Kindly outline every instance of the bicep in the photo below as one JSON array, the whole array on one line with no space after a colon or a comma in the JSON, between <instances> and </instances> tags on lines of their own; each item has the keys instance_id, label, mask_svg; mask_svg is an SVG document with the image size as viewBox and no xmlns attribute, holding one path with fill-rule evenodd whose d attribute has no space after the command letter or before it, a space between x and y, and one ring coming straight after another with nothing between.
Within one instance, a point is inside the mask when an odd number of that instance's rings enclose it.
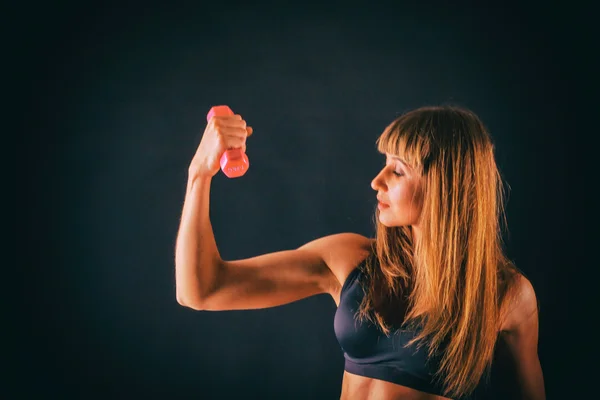
<instances>
[{"instance_id":1,"label":"bicep","mask_svg":"<svg viewBox=\"0 0 600 400\"><path fill-rule=\"evenodd\" d=\"M216 277L215 286L196 309L217 311L218 310L243 310L273 307L293 302L311 296L328 293L335 299L335 295L341 286L340 281L344 279L348 271L368 253L371 243L370 239L358 234L350 233L338 233L313 240L295 249L275 252L241 260L229 261L222 261Z\"/></svg>"},{"instance_id":2,"label":"bicep","mask_svg":"<svg viewBox=\"0 0 600 400\"><path fill-rule=\"evenodd\" d=\"M201 306L201 310L234 310L266 308L281 305L326 292L329 273L328 266L317 252L304 249L296 249L275 252L241 260L223 261L219 269L214 289L206 298Z\"/></svg>"}]
</instances>

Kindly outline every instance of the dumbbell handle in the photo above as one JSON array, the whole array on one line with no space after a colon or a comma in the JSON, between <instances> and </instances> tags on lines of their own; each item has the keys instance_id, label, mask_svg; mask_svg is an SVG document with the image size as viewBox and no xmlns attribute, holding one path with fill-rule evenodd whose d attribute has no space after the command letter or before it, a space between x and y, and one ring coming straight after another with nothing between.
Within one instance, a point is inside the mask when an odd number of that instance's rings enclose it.
<instances>
[{"instance_id":1,"label":"dumbbell handle","mask_svg":"<svg viewBox=\"0 0 600 400\"><path fill-rule=\"evenodd\" d=\"M235 178L244 175L249 167L249 161L247 155L240 149L227 149L220 158L220 164L222 172L229 178ZM223 116L234 115L233 111L226 105L221 105L219 106L213 106L207 115L207 121L210 121L211 117L215 116Z\"/></svg>"}]
</instances>

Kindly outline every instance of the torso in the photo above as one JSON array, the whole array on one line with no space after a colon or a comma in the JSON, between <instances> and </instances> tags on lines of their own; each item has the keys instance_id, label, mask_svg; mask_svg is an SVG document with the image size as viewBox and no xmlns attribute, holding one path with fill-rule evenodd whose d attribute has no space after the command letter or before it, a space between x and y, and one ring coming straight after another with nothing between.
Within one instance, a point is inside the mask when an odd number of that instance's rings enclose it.
<instances>
[{"instance_id":1,"label":"torso","mask_svg":"<svg viewBox=\"0 0 600 400\"><path fill-rule=\"evenodd\" d=\"M380 380L352 374L344 370L342 383L342 387L340 400L442 400L447 398L423 392L404 386ZM371 250L371 246L375 240L364 237L357 240L354 236L348 243L347 251L342 252L344 255L334 260L326 260L332 271L336 280L332 286L330 294L338 307L339 306L341 289L344 283L350 274L359 264L365 260Z\"/></svg>"},{"instance_id":2,"label":"torso","mask_svg":"<svg viewBox=\"0 0 600 400\"><path fill-rule=\"evenodd\" d=\"M448 398L437 395L424 392L394 383L357 375L344 371L343 376L340 400L444 400ZM374 239L370 239L365 237L359 238L355 236L348 240L348 244L347 251L343 252L343 256L339 256L334 260L330 259L326 260L332 271L335 276L335 280L331 285L330 294L338 307L340 303L341 288L350 274L370 253Z\"/></svg>"},{"instance_id":3,"label":"torso","mask_svg":"<svg viewBox=\"0 0 600 400\"><path fill-rule=\"evenodd\" d=\"M351 374L344 370L342 385L342 390L340 400L442 400L447 398L423 392L393 383Z\"/></svg>"}]
</instances>

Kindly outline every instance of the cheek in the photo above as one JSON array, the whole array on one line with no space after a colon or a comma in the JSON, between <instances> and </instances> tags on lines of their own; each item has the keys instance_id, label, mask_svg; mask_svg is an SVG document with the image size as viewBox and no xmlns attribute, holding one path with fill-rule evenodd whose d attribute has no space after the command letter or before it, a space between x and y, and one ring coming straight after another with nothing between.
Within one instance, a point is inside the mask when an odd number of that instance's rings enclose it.
<instances>
[{"instance_id":1,"label":"cheek","mask_svg":"<svg viewBox=\"0 0 600 400\"><path fill-rule=\"evenodd\" d=\"M394 188L390 193L390 201L394 206L403 208L412 207L412 203L417 203L420 201L420 197L411 185L402 185Z\"/></svg>"},{"instance_id":2,"label":"cheek","mask_svg":"<svg viewBox=\"0 0 600 400\"><path fill-rule=\"evenodd\" d=\"M423 197L421 192L417 187L410 185L405 185L395 188L394 190L390 195L390 201L393 205L393 207L398 215L411 219L419 216L422 206Z\"/></svg>"}]
</instances>

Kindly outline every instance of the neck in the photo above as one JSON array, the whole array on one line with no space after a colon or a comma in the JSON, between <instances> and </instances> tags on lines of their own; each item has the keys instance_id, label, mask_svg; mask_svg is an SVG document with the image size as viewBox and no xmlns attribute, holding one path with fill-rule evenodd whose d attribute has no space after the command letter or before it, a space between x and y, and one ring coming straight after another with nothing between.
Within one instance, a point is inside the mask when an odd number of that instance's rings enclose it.
<instances>
[{"instance_id":1,"label":"neck","mask_svg":"<svg viewBox=\"0 0 600 400\"><path fill-rule=\"evenodd\" d=\"M419 226L417 225L411 225L411 230L413 245L415 245L421 238L421 234L422 232Z\"/></svg>"}]
</instances>

